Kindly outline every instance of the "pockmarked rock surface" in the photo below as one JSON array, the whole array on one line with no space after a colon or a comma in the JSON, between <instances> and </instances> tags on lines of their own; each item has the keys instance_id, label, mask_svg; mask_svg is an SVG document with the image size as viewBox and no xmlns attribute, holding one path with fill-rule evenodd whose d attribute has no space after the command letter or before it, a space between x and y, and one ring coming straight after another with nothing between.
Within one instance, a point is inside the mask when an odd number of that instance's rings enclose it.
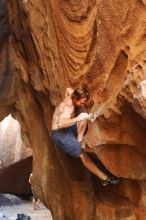
<instances>
[{"instance_id":1,"label":"pockmarked rock surface","mask_svg":"<svg viewBox=\"0 0 146 220\"><path fill-rule=\"evenodd\" d=\"M146 56L146 2L141 0L118 1L112 0L107 1L83 0L66 1L54 0L41 1L37 0L7 1L1 0L0 6L6 10L0 10L1 16L0 24L4 30L0 34L0 63L1 67L0 72L0 119L11 113L13 117L17 119L21 125L22 135L25 145L33 148L33 186L37 195L51 211L54 220L73 220L122 219L138 219L142 220L146 219L146 145L145 97L143 89L138 99L139 87L142 81L146 80L145 76ZM51 120L54 108L64 97L66 87L77 87L81 82L87 83L94 103L89 112L95 112L102 104L106 103L103 115L94 121L88 123L88 131L85 138L93 148L93 153L90 153L94 161L99 165L99 160L103 164L102 168L114 175L121 177L121 183L115 187L111 186L103 187L98 179L89 173L78 160L74 160L53 146L50 137ZM135 98L137 103L135 108Z\"/></svg>"}]
</instances>

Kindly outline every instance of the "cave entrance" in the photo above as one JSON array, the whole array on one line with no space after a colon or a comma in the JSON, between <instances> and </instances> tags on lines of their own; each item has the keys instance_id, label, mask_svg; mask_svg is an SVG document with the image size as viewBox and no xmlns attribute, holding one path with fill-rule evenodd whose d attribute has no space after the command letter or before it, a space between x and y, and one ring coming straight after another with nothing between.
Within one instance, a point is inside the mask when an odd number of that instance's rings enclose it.
<instances>
[{"instance_id":1,"label":"cave entrance","mask_svg":"<svg viewBox=\"0 0 146 220\"><path fill-rule=\"evenodd\" d=\"M28 183L28 179L32 169L32 149L31 149L24 145L24 144L21 137L21 130L19 122L16 120L10 115L8 115L4 120L0 122L0 193L8 193L20 196L26 197L31 194L30 184Z\"/></svg>"},{"instance_id":2,"label":"cave entrance","mask_svg":"<svg viewBox=\"0 0 146 220\"><path fill-rule=\"evenodd\" d=\"M8 115L4 120L0 122L0 169L7 167L12 164L32 155L32 150L26 146L24 144L21 137L21 130L19 122L16 120L10 115Z\"/></svg>"}]
</instances>

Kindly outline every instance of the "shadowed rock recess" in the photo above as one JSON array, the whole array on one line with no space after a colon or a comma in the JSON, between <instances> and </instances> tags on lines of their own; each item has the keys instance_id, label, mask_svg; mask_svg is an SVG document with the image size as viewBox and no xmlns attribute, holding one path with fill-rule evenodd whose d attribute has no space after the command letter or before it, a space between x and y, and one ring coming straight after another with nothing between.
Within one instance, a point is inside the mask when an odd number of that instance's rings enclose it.
<instances>
[{"instance_id":1,"label":"shadowed rock recess","mask_svg":"<svg viewBox=\"0 0 146 220\"><path fill-rule=\"evenodd\" d=\"M51 211L54 220L115 220L119 219L130 220L146 220L146 110L145 106L146 96L146 73L146 2L142 0L119 1L113 0L104 1L96 0L76 0L72 1L60 0L32 0L8 1L0 0L0 115L0 120L10 113L21 124L22 138L25 144L33 149L33 183L35 192ZM86 170L79 161L71 158L54 147L50 138L50 129L52 114L55 107L64 97L66 87L76 87L82 82L87 82L94 104L90 112L95 112L102 104L107 102L104 114L93 122L88 122L89 128L85 138L93 147L92 159L103 169L117 176L121 177L122 181L118 186L111 186L103 187L98 179Z\"/></svg>"}]
</instances>

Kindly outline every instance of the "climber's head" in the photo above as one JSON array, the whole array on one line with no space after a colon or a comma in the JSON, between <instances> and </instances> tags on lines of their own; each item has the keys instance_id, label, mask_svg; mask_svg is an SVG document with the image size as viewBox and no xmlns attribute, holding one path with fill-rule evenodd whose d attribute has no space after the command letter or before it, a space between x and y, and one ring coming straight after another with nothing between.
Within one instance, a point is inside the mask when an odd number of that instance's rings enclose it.
<instances>
[{"instance_id":1,"label":"climber's head","mask_svg":"<svg viewBox=\"0 0 146 220\"><path fill-rule=\"evenodd\" d=\"M75 106L83 107L86 106L87 103L90 97L88 89L86 85L84 84L81 85L81 86L75 89L71 96L72 99Z\"/></svg>"}]
</instances>

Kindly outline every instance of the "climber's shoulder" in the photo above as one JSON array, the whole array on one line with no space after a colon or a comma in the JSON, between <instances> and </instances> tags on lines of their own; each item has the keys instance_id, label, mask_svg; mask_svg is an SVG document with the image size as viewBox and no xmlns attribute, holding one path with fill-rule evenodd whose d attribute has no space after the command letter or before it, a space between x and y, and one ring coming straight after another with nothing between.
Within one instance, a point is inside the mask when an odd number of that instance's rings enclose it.
<instances>
[{"instance_id":1,"label":"climber's shoulder","mask_svg":"<svg viewBox=\"0 0 146 220\"><path fill-rule=\"evenodd\" d=\"M67 88L65 94L65 98L70 97L71 97L72 93L73 93L74 89L70 88Z\"/></svg>"}]
</instances>

